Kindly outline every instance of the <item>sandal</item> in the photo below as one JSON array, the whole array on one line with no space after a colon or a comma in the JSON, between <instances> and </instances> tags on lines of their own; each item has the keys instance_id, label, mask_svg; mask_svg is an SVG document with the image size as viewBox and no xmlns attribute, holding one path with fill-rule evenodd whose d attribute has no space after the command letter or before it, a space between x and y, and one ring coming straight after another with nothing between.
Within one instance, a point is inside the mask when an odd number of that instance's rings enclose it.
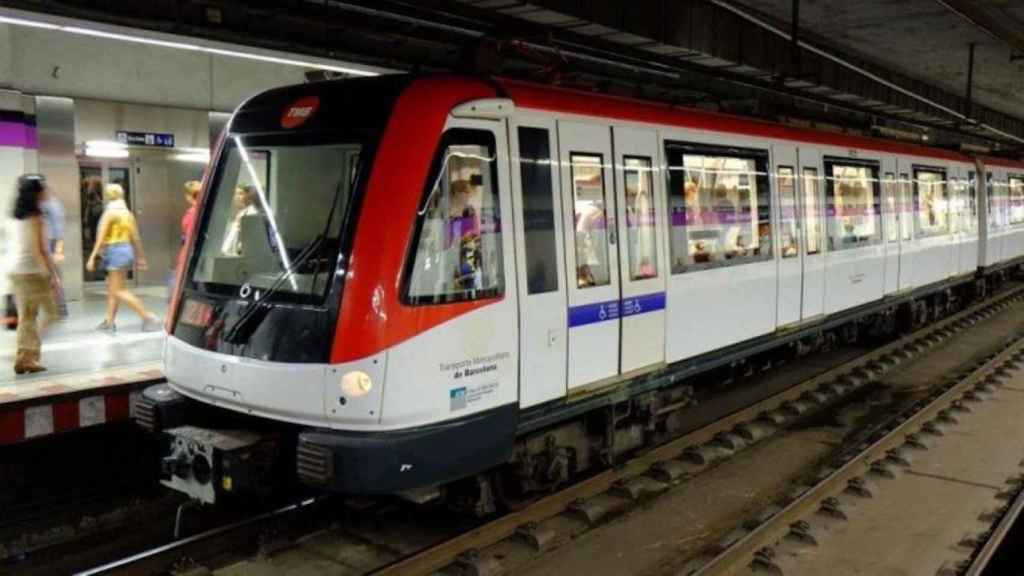
<instances>
[{"instance_id":1,"label":"sandal","mask_svg":"<svg viewBox=\"0 0 1024 576\"><path fill-rule=\"evenodd\" d=\"M95 327L95 330L100 331L108 331L112 333L117 331L115 324L104 320Z\"/></svg>"},{"instance_id":2,"label":"sandal","mask_svg":"<svg viewBox=\"0 0 1024 576\"><path fill-rule=\"evenodd\" d=\"M151 317L143 320L142 327L142 332L153 332L158 331L162 329L161 323L159 319L155 317Z\"/></svg>"}]
</instances>

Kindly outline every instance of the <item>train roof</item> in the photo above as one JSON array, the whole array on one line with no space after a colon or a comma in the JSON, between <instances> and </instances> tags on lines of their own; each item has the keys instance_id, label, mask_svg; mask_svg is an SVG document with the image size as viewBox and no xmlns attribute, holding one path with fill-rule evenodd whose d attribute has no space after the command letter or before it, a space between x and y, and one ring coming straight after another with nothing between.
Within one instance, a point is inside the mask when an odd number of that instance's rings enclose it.
<instances>
[{"instance_id":1,"label":"train roof","mask_svg":"<svg viewBox=\"0 0 1024 576\"><path fill-rule=\"evenodd\" d=\"M368 128L389 111L395 99L419 79L451 79L455 85L462 84L467 93L474 92L485 86L496 94L503 92L514 101L517 107L671 126L847 148L869 150L973 164L974 157L956 151L887 139L850 135L785 125L764 120L754 119L626 97L595 93L577 89L549 86L515 79L474 77L451 74L399 74L368 78L333 80L275 88L254 96L240 106L233 121L232 127L246 133L278 130L281 111L298 98L314 94L324 101L323 111L300 129L304 131L324 130L341 125ZM993 165L1024 170L1024 162L991 156L979 156L983 162Z\"/></svg>"},{"instance_id":2,"label":"train roof","mask_svg":"<svg viewBox=\"0 0 1024 576\"><path fill-rule=\"evenodd\" d=\"M973 164L974 158L956 151L878 138L841 134L819 130L794 127L772 122L625 97L593 93L576 89L546 86L512 79L501 79L500 83L517 106L528 108L682 127L688 128L849 148L855 148L907 155L928 157ZM1024 169L1024 162L989 156L981 156L983 162L1001 166Z\"/></svg>"}]
</instances>

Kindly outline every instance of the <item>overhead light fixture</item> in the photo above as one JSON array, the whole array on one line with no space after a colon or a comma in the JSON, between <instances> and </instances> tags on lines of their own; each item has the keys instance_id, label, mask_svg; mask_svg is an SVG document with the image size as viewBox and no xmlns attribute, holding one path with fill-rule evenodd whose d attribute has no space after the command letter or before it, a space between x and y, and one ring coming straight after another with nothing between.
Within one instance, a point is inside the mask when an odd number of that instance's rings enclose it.
<instances>
[{"instance_id":1,"label":"overhead light fixture","mask_svg":"<svg viewBox=\"0 0 1024 576\"><path fill-rule=\"evenodd\" d=\"M876 124L870 128L879 135L891 138L913 141L919 141L928 142L930 138L928 134L923 132L920 133Z\"/></svg>"},{"instance_id":2,"label":"overhead light fixture","mask_svg":"<svg viewBox=\"0 0 1024 576\"><path fill-rule=\"evenodd\" d=\"M97 158L126 158L130 155L127 150L86 148L86 156Z\"/></svg>"},{"instance_id":3,"label":"overhead light fixture","mask_svg":"<svg viewBox=\"0 0 1024 576\"><path fill-rule=\"evenodd\" d=\"M259 54L239 51L204 47L200 47L201 50L208 53L253 60L279 64L297 66L339 72L352 75L363 76L377 76L377 73L351 68L329 65L315 63L307 61L283 58Z\"/></svg>"},{"instance_id":4,"label":"overhead light fixture","mask_svg":"<svg viewBox=\"0 0 1024 576\"><path fill-rule=\"evenodd\" d=\"M107 149L126 150L127 148L126 144L116 141L92 140L86 141L85 145L87 148L102 149Z\"/></svg>"},{"instance_id":5,"label":"overhead light fixture","mask_svg":"<svg viewBox=\"0 0 1024 576\"><path fill-rule=\"evenodd\" d=\"M129 156L129 152L124 144L116 141L87 141L85 144L85 156L101 158L125 158Z\"/></svg>"},{"instance_id":6,"label":"overhead light fixture","mask_svg":"<svg viewBox=\"0 0 1024 576\"><path fill-rule=\"evenodd\" d=\"M961 151L982 154L989 154L993 151L989 147L966 142L961 142L960 147Z\"/></svg>"},{"instance_id":7,"label":"overhead light fixture","mask_svg":"<svg viewBox=\"0 0 1024 576\"><path fill-rule=\"evenodd\" d=\"M205 151L200 151L182 152L171 157L175 160L187 162L208 163L210 159L209 150Z\"/></svg>"},{"instance_id":8,"label":"overhead light fixture","mask_svg":"<svg viewBox=\"0 0 1024 576\"><path fill-rule=\"evenodd\" d=\"M0 23L25 26L30 27L55 30L61 28L61 26L51 23L26 19L0 16Z\"/></svg>"},{"instance_id":9,"label":"overhead light fixture","mask_svg":"<svg viewBox=\"0 0 1024 576\"><path fill-rule=\"evenodd\" d=\"M379 76L378 72L357 68L324 63L308 60L281 57L255 51L246 51L230 49L133 34L115 32L73 25L66 25L20 17L0 16L0 23L63 31L69 33L156 46L225 56L285 65L338 72L354 76Z\"/></svg>"},{"instance_id":10,"label":"overhead light fixture","mask_svg":"<svg viewBox=\"0 0 1024 576\"><path fill-rule=\"evenodd\" d=\"M59 28L65 32L109 39L140 43L178 49L197 51L201 49L198 45L156 39L91 29L73 26L64 26Z\"/></svg>"}]
</instances>

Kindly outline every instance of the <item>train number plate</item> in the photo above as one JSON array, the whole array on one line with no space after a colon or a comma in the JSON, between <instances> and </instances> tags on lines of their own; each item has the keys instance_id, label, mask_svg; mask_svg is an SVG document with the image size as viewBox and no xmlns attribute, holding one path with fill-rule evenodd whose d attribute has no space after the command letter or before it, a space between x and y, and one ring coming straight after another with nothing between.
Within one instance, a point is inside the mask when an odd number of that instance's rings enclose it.
<instances>
[{"instance_id":1,"label":"train number plate","mask_svg":"<svg viewBox=\"0 0 1024 576\"><path fill-rule=\"evenodd\" d=\"M183 323L199 327L205 327L209 325L212 315L213 308L211 304L194 300L186 300L182 311L181 320Z\"/></svg>"}]
</instances>

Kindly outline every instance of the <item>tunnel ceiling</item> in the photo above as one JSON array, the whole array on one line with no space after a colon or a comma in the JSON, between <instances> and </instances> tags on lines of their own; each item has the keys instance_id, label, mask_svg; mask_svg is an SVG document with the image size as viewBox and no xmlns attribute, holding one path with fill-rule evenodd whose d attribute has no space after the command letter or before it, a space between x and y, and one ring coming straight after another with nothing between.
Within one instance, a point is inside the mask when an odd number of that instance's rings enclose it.
<instances>
[{"instance_id":1,"label":"tunnel ceiling","mask_svg":"<svg viewBox=\"0 0 1024 576\"><path fill-rule=\"evenodd\" d=\"M1024 1L1013 0L802 0L800 8L801 26L814 41L860 57L917 79L934 84L951 93L965 94L967 80L969 44L976 43L973 85L974 99L983 105L1010 115L1021 116L1024 109ZM779 22L790 23L792 0L743 0L744 5L755 9Z\"/></svg>"},{"instance_id":2,"label":"tunnel ceiling","mask_svg":"<svg viewBox=\"0 0 1024 576\"><path fill-rule=\"evenodd\" d=\"M951 147L963 141L992 146L1018 156L1024 147L1020 54L1024 55L1024 2L1006 0L800 0L799 49L789 40L792 0L662 0L587 2L576 0L298 0L279 1L257 0L4 0L7 7L412 70L456 69L523 77L790 121L851 126L862 132L879 125L913 131L929 131L934 142ZM968 45L976 44L973 107L966 98Z\"/></svg>"}]
</instances>

